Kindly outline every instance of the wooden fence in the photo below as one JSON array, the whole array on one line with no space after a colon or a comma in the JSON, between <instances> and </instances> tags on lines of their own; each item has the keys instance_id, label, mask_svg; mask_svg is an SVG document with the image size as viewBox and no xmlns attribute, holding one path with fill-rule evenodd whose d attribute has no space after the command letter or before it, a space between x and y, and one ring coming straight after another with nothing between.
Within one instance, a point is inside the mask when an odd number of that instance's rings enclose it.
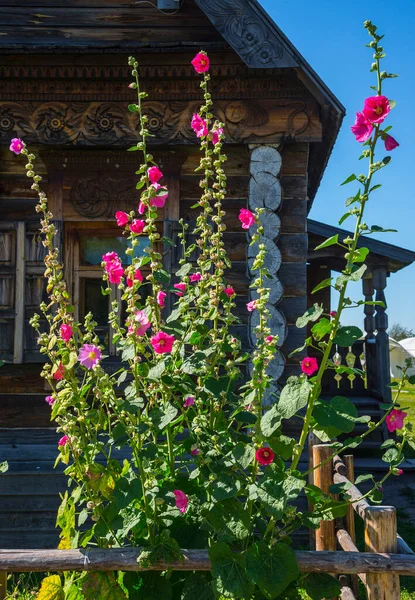
<instances>
[{"instance_id":1,"label":"wooden fence","mask_svg":"<svg viewBox=\"0 0 415 600\"><path fill-rule=\"evenodd\" d=\"M316 551L298 551L296 554L300 570L309 573L327 572L339 576L342 585L341 600L359 600L358 577L365 586L369 600L400 600L399 576L404 575L415 576L415 554L397 532L396 509L391 506L370 506L364 499L360 500L362 493L353 485L354 477L353 456L345 456L344 461L337 456L333 460L331 448L327 445L310 443L310 466L319 465L312 472L310 480L327 492L331 483L352 483L351 487L345 492L353 502L344 520L323 521L313 537ZM207 550L183 550L183 560L171 563L159 562L147 568L141 568L137 562L141 548L126 548L106 549L92 548L71 550L0 550L0 600L5 600L7 584L7 572L105 571L118 570L124 571L161 570L170 569L184 571L210 571L210 563ZM354 511L364 520L365 552L359 552L356 543ZM339 546L343 551L335 550Z\"/></svg>"}]
</instances>

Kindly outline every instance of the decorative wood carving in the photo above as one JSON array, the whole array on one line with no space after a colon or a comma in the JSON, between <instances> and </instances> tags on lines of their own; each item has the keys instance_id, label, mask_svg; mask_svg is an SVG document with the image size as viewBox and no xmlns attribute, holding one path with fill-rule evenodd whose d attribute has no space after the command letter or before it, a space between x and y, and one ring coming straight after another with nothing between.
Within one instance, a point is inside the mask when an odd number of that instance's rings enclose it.
<instances>
[{"instance_id":1,"label":"decorative wood carving","mask_svg":"<svg viewBox=\"0 0 415 600\"><path fill-rule=\"evenodd\" d=\"M276 26L260 8L248 0L195 0L198 6L202 9L219 32L247 65L254 68L279 67L298 67L298 62L288 48L288 44L283 35Z\"/></svg>"},{"instance_id":2,"label":"decorative wood carving","mask_svg":"<svg viewBox=\"0 0 415 600\"><path fill-rule=\"evenodd\" d=\"M96 179L79 179L72 186L70 194L70 200L79 214L85 217L92 218L105 218L112 217L117 210L130 210L134 208L137 203L137 193L135 181L131 179L118 179L108 177Z\"/></svg>"},{"instance_id":3,"label":"decorative wood carving","mask_svg":"<svg viewBox=\"0 0 415 600\"><path fill-rule=\"evenodd\" d=\"M34 103L0 102L0 142L7 145L11 137L20 136L28 143L38 143L56 145L128 145L137 141L139 126L137 114L129 112L126 106L114 102L70 103L54 102ZM220 101L215 104L214 115L226 124L226 143L269 142L297 139L308 141L321 141L321 126L317 104L313 99L295 100L229 101ZM190 124L193 113L199 109L200 102L166 102L153 101L144 103L144 111L148 118L148 128L153 135L152 144L193 144L197 141Z\"/></svg>"}]
</instances>

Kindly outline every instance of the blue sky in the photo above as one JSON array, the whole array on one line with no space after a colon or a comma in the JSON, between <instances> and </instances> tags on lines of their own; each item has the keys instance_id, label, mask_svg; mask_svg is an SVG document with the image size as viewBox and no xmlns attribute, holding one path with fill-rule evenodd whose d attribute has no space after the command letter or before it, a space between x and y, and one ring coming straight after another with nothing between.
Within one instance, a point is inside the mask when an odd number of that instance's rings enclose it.
<instances>
[{"instance_id":1,"label":"blue sky","mask_svg":"<svg viewBox=\"0 0 415 600\"><path fill-rule=\"evenodd\" d=\"M366 222L398 230L398 233L388 233L377 237L382 240L415 251L415 151L415 89L414 76L415 54L414 32L415 28L415 0L378 0L372 4L358 0L260 0L260 3L346 108L347 112L344 123L310 214L310 218L335 225L344 212L344 200L353 193L353 184L343 187L338 186L350 173L366 171L366 166L358 159L360 147L354 140L349 128L353 123L356 110L361 110L364 98L374 93L368 87L375 84L373 74L369 73L372 56L371 50L364 46L370 39L363 27L364 20L369 19L378 26L378 32L386 34L383 42L386 54L383 64L385 70L399 74L399 78L387 80L384 89L384 94L398 103L388 117L388 124L393 125L392 135L400 142L400 147L391 153L392 161L378 176L378 180L383 186L373 194L366 213ZM398 322L415 330L415 263L389 278L386 293L388 305L389 324ZM345 323L363 324L359 309L347 312ZM359 297L360 289L360 285L350 294L355 298ZM343 226L354 224L351 217Z\"/></svg>"}]
</instances>

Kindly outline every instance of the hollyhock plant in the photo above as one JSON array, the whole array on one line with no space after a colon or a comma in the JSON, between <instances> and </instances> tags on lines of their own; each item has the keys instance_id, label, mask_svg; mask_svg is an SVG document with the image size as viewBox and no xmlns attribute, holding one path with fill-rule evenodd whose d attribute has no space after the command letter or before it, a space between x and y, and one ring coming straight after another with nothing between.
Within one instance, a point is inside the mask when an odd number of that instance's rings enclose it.
<instances>
[{"instance_id":1,"label":"hollyhock plant","mask_svg":"<svg viewBox=\"0 0 415 600\"><path fill-rule=\"evenodd\" d=\"M134 283L134 281L137 281L141 283L143 282L143 276L139 268L134 271L134 278L132 279L129 277L127 277L126 281L127 285L129 288L133 287Z\"/></svg>"},{"instance_id":2,"label":"hollyhock plant","mask_svg":"<svg viewBox=\"0 0 415 600\"><path fill-rule=\"evenodd\" d=\"M253 213L250 210L246 209L241 209L238 217L242 225L243 230L244 229L249 229L255 222L255 217Z\"/></svg>"},{"instance_id":3,"label":"hollyhock plant","mask_svg":"<svg viewBox=\"0 0 415 600\"><path fill-rule=\"evenodd\" d=\"M235 291L234 290L230 285L223 290L224 294L230 298L235 295Z\"/></svg>"},{"instance_id":4,"label":"hollyhock plant","mask_svg":"<svg viewBox=\"0 0 415 600\"><path fill-rule=\"evenodd\" d=\"M60 362L57 368L53 374L53 378L57 381L61 381L64 377L65 373L65 369L63 364Z\"/></svg>"},{"instance_id":5,"label":"hollyhock plant","mask_svg":"<svg viewBox=\"0 0 415 600\"><path fill-rule=\"evenodd\" d=\"M172 350L175 339L175 337L164 332L160 331L152 337L150 341L155 353L159 354L170 353Z\"/></svg>"},{"instance_id":6,"label":"hollyhock plant","mask_svg":"<svg viewBox=\"0 0 415 600\"><path fill-rule=\"evenodd\" d=\"M387 135L384 141L385 146L385 150L389 152L393 150L399 146L399 144L392 136L388 135Z\"/></svg>"},{"instance_id":7,"label":"hollyhock plant","mask_svg":"<svg viewBox=\"0 0 415 600\"><path fill-rule=\"evenodd\" d=\"M274 453L270 448L266 447L262 447L258 449L257 448L255 455L256 460L261 466L265 466L271 464L273 461L275 457Z\"/></svg>"},{"instance_id":8,"label":"hollyhock plant","mask_svg":"<svg viewBox=\"0 0 415 600\"><path fill-rule=\"evenodd\" d=\"M223 135L224 131L222 127L216 127L212 129L211 134L211 138L213 145L217 145L220 140L220 137Z\"/></svg>"},{"instance_id":9,"label":"hollyhock plant","mask_svg":"<svg viewBox=\"0 0 415 600\"><path fill-rule=\"evenodd\" d=\"M355 136L357 142L362 143L366 142L370 137L373 131L373 126L371 122L367 120L363 113L357 111L356 115L355 124L351 126L351 130Z\"/></svg>"},{"instance_id":10,"label":"hollyhock plant","mask_svg":"<svg viewBox=\"0 0 415 600\"><path fill-rule=\"evenodd\" d=\"M370 97L366 98L364 102L364 107L362 113L366 120L372 123L380 123L384 121L390 111L390 106L388 98L382 95L377 95Z\"/></svg>"},{"instance_id":11,"label":"hollyhock plant","mask_svg":"<svg viewBox=\"0 0 415 600\"><path fill-rule=\"evenodd\" d=\"M138 206L138 212L141 216L142 215L145 213L146 209L146 205L142 202L140 202Z\"/></svg>"},{"instance_id":12,"label":"hollyhock plant","mask_svg":"<svg viewBox=\"0 0 415 600\"><path fill-rule=\"evenodd\" d=\"M333 310L329 312L330 316L330 317L335 318L337 315L337 311Z\"/></svg>"},{"instance_id":13,"label":"hollyhock plant","mask_svg":"<svg viewBox=\"0 0 415 600\"><path fill-rule=\"evenodd\" d=\"M390 413L386 418L386 422L388 431L391 432L402 429L404 426L404 420L407 415L403 410L393 409Z\"/></svg>"},{"instance_id":14,"label":"hollyhock plant","mask_svg":"<svg viewBox=\"0 0 415 600\"><path fill-rule=\"evenodd\" d=\"M203 138L208 135L208 128L207 123L199 114L195 113L193 116L191 123L191 126L193 130L198 138Z\"/></svg>"},{"instance_id":15,"label":"hollyhock plant","mask_svg":"<svg viewBox=\"0 0 415 600\"><path fill-rule=\"evenodd\" d=\"M129 221L129 215L123 211L117 211L115 214L116 222L119 227L122 227L126 225Z\"/></svg>"},{"instance_id":16,"label":"hollyhock plant","mask_svg":"<svg viewBox=\"0 0 415 600\"><path fill-rule=\"evenodd\" d=\"M193 274L189 277L191 283L199 282L201 279L201 273L198 272Z\"/></svg>"},{"instance_id":17,"label":"hollyhock plant","mask_svg":"<svg viewBox=\"0 0 415 600\"><path fill-rule=\"evenodd\" d=\"M204 73L209 71L210 63L210 61L206 53L202 52L198 52L194 58L191 62L191 63L195 69L195 71L199 74Z\"/></svg>"},{"instance_id":18,"label":"hollyhock plant","mask_svg":"<svg viewBox=\"0 0 415 600\"><path fill-rule=\"evenodd\" d=\"M307 357L302 360L301 364L301 368L302 372L306 374L308 376L310 376L318 370L318 363L316 358L314 357Z\"/></svg>"},{"instance_id":19,"label":"hollyhock plant","mask_svg":"<svg viewBox=\"0 0 415 600\"><path fill-rule=\"evenodd\" d=\"M13 138L10 144L9 149L17 155L21 154L22 150L26 147L24 143L21 139L17 138Z\"/></svg>"},{"instance_id":20,"label":"hollyhock plant","mask_svg":"<svg viewBox=\"0 0 415 600\"><path fill-rule=\"evenodd\" d=\"M104 264L104 268L108 276L109 282L115 284L119 284L123 276L124 272L121 262L118 256L115 252L109 252L102 257Z\"/></svg>"},{"instance_id":21,"label":"hollyhock plant","mask_svg":"<svg viewBox=\"0 0 415 600\"><path fill-rule=\"evenodd\" d=\"M249 301L246 305L248 312L253 312L257 307L257 301L255 300Z\"/></svg>"},{"instance_id":22,"label":"hollyhock plant","mask_svg":"<svg viewBox=\"0 0 415 600\"><path fill-rule=\"evenodd\" d=\"M150 321L147 314L142 310L137 310L134 314L131 324L129 326L129 332L132 333L140 337L144 335L147 330L151 325Z\"/></svg>"},{"instance_id":23,"label":"hollyhock plant","mask_svg":"<svg viewBox=\"0 0 415 600\"><path fill-rule=\"evenodd\" d=\"M272 343L274 340L274 336L270 335L265 337L265 341L268 343Z\"/></svg>"},{"instance_id":24,"label":"hollyhock plant","mask_svg":"<svg viewBox=\"0 0 415 600\"><path fill-rule=\"evenodd\" d=\"M56 399L52 396L47 396L45 399L46 402L51 406L53 405Z\"/></svg>"},{"instance_id":25,"label":"hollyhock plant","mask_svg":"<svg viewBox=\"0 0 415 600\"><path fill-rule=\"evenodd\" d=\"M195 404L195 400L193 396L187 396L189 397L185 398L183 405L186 409L187 408Z\"/></svg>"},{"instance_id":26,"label":"hollyhock plant","mask_svg":"<svg viewBox=\"0 0 415 600\"><path fill-rule=\"evenodd\" d=\"M193 456L198 456L200 453L199 449L197 447L193 446L190 451L190 454Z\"/></svg>"},{"instance_id":27,"label":"hollyhock plant","mask_svg":"<svg viewBox=\"0 0 415 600\"><path fill-rule=\"evenodd\" d=\"M179 296L183 296L184 292L185 292L187 287L186 284L181 282L181 283L174 284L175 292L175 294Z\"/></svg>"},{"instance_id":28,"label":"hollyhock plant","mask_svg":"<svg viewBox=\"0 0 415 600\"><path fill-rule=\"evenodd\" d=\"M160 291L157 293L157 297L156 300L158 305L162 308L166 307L165 306L165 301L167 294L166 292Z\"/></svg>"},{"instance_id":29,"label":"hollyhock plant","mask_svg":"<svg viewBox=\"0 0 415 600\"><path fill-rule=\"evenodd\" d=\"M130 225L130 231L131 231L136 234L140 234L142 233L144 229L146 224L144 220L134 219Z\"/></svg>"},{"instance_id":30,"label":"hollyhock plant","mask_svg":"<svg viewBox=\"0 0 415 600\"><path fill-rule=\"evenodd\" d=\"M66 446L69 441L69 437L67 435L63 435L65 436L61 437L58 443L59 448L60 447L62 447Z\"/></svg>"},{"instance_id":31,"label":"hollyhock plant","mask_svg":"<svg viewBox=\"0 0 415 600\"><path fill-rule=\"evenodd\" d=\"M73 329L71 325L67 324L62 324L60 327L60 335L63 341L67 343L69 342L73 335Z\"/></svg>"},{"instance_id":32,"label":"hollyhock plant","mask_svg":"<svg viewBox=\"0 0 415 600\"><path fill-rule=\"evenodd\" d=\"M168 197L168 192L167 188L163 187L160 184L156 183L152 186L154 187L156 192L157 192L157 195L152 196L150 199L150 206L157 208L163 208Z\"/></svg>"},{"instance_id":33,"label":"hollyhock plant","mask_svg":"<svg viewBox=\"0 0 415 600\"><path fill-rule=\"evenodd\" d=\"M188 497L185 493L180 490L174 490L174 492L176 503L176 508L178 508L182 514L186 513L188 507L188 503L189 503Z\"/></svg>"},{"instance_id":34,"label":"hollyhock plant","mask_svg":"<svg viewBox=\"0 0 415 600\"><path fill-rule=\"evenodd\" d=\"M83 366L87 369L91 369L95 367L101 359L101 353L100 349L96 346L92 344L85 344L80 348L78 356L78 360L82 366Z\"/></svg>"},{"instance_id":35,"label":"hollyhock plant","mask_svg":"<svg viewBox=\"0 0 415 600\"><path fill-rule=\"evenodd\" d=\"M151 166L147 171L147 173L150 183L154 185L155 184L163 177L163 174L157 166Z\"/></svg>"}]
</instances>

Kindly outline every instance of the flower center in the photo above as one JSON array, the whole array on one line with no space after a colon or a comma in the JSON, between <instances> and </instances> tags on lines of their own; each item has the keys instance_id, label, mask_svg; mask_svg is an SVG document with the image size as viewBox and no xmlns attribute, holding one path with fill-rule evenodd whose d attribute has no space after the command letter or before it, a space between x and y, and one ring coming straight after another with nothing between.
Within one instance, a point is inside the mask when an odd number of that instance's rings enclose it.
<instances>
[{"instance_id":1,"label":"flower center","mask_svg":"<svg viewBox=\"0 0 415 600\"><path fill-rule=\"evenodd\" d=\"M378 115L381 115L383 112L383 110L381 106L377 106L375 109L375 113Z\"/></svg>"},{"instance_id":2,"label":"flower center","mask_svg":"<svg viewBox=\"0 0 415 600\"><path fill-rule=\"evenodd\" d=\"M95 351L91 351L88 355L89 360L90 359L93 359L93 361L96 357L96 355Z\"/></svg>"},{"instance_id":3,"label":"flower center","mask_svg":"<svg viewBox=\"0 0 415 600\"><path fill-rule=\"evenodd\" d=\"M161 339L160 341L159 339L159 346L164 346L165 344L165 340Z\"/></svg>"},{"instance_id":4,"label":"flower center","mask_svg":"<svg viewBox=\"0 0 415 600\"><path fill-rule=\"evenodd\" d=\"M396 419L396 415L391 415L390 418L390 422L393 423Z\"/></svg>"},{"instance_id":5,"label":"flower center","mask_svg":"<svg viewBox=\"0 0 415 600\"><path fill-rule=\"evenodd\" d=\"M269 457L269 453L268 451L264 451L263 454L264 457L267 458Z\"/></svg>"}]
</instances>

